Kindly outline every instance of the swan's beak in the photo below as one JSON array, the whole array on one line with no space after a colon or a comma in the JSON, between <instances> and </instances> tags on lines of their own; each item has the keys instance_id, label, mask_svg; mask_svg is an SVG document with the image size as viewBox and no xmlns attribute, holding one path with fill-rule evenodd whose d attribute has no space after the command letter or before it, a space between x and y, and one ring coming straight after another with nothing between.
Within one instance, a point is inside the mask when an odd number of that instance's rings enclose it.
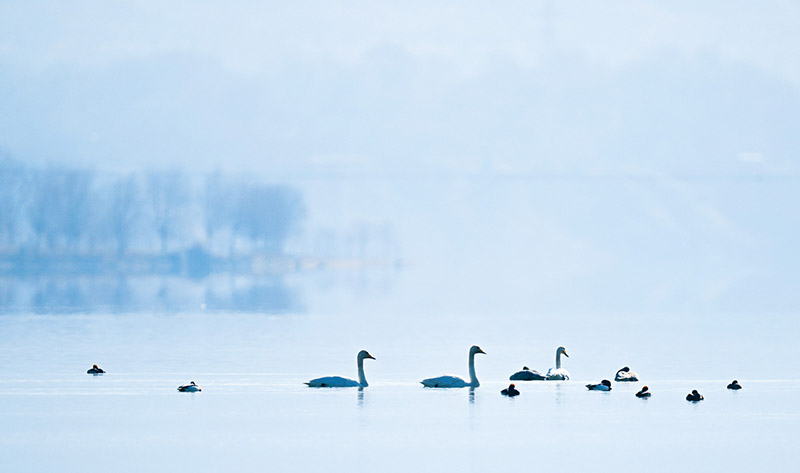
<instances>
[{"instance_id":1,"label":"swan's beak","mask_svg":"<svg viewBox=\"0 0 800 473\"><path fill-rule=\"evenodd\" d=\"M486 354L486 352L485 352L481 349L479 348L477 352L477 353Z\"/></svg>"},{"instance_id":2,"label":"swan's beak","mask_svg":"<svg viewBox=\"0 0 800 473\"><path fill-rule=\"evenodd\" d=\"M370 354L369 353L366 355L366 359L367 358L375 360L376 358Z\"/></svg>"},{"instance_id":3,"label":"swan's beak","mask_svg":"<svg viewBox=\"0 0 800 473\"><path fill-rule=\"evenodd\" d=\"M569 356L565 350L563 353L566 357L570 357Z\"/></svg>"}]
</instances>

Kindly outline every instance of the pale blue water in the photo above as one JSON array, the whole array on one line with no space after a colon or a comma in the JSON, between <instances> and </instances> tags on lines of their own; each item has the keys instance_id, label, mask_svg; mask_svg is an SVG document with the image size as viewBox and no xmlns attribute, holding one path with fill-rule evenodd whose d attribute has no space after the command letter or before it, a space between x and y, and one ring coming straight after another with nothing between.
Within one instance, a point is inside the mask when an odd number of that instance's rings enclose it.
<instances>
[{"instance_id":1,"label":"pale blue water","mask_svg":"<svg viewBox=\"0 0 800 473\"><path fill-rule=\"evenodd\" d=\"M324 227L362 220L387 223L402 246L400 267L311 271L271 281L242 281L222 275L196 281L45 278L0 281L0 471L167 471L191 466L192 471L426 471L647 470L760 471L785 468L795 461L800 421L800 352L793 224L798 202L794 182L534 182L511 180L485 183L454 179L444 187L440 181L319 182L307 187L311 220ZM511 400L499 395L511 374L525 365L543 372L554 365L555 348L564 344L570 356L563 362L574 378L566 383L517 383L523 395ZM447 373L467 377L467 350L476 343L488 353L476 359L481 388L443 391L423 389L418 380ZM322 375L356 376L355 355L364 348L378 359L366 362L367 390L313 390L301 383ZM626 364L639 373L643 382L615 386L611 393L586 392L583 384L609 378ZM193 380L203 387L201 394L178 393L175 387ZM683 397L694 388L705 394L705 402L690 405ZM641 401L632 394L646 383L654 397ZM109 372L97 378L84 373L95 362ZM745 387L739 393L724 389L734 377ZM299 242L293 251L312 254L313 244Z\"/></svg>"},{"instance_id":2,"label":"pale blue water","mask_svg":"<svg viewBox=\"0 0 800 473\"><path fill-rule=\"evenodd\" d=\"M611 340L609 330L577 316L559 318L573 329L559 336L553 322L538 321L547 334L516 329L537 322L526 317L439 317L411 315L392 324L388 316L365 314L234 314L200 312L183 314L8 315L0 318L0 353L4 364L0 379L0 471L164 471L190 465L197 471L290 471L315 467L338 471L397 471L447 469L494 471L508 469L548 469L613 471L630 464L656 471L695 468L749 471L783 467L794 458L800 412L795 398L800 382L779 354L796 356L796 346L771 344L751 331L752 342L738 350L726 349L730 336L689 347L693 339L671 342L683 329L663 326L634 341ZM575 379L562 383L517 383L523 395L511 400L499 395L510 374L525 364L541 371L552 365L556 343L566 345L571 356L563 361ZM467 376L467 349L476 342L489 354L477 358L477 371L482 384L477 390L430 390L418 384L419 379L446 373ZM314 390L301 383L318 375L356 376L355 353L365 347L378 359L366 362L368 389ZM616 384L610 393L587 392L583 384L611 377L624 363L640 373L643 383ZM193 379L204 388L200 394L177 393L176 387ZM703 403L689 404L682 398L693 388L707 397ZM84 372L96 361L109 372L96 378ZM645 401L632 396L645 383L655 393ZM745 386L740 392L728 392L724 386L735 376ZM749 348L762 342L769 357Z\"/></svg>"}]
</instances>

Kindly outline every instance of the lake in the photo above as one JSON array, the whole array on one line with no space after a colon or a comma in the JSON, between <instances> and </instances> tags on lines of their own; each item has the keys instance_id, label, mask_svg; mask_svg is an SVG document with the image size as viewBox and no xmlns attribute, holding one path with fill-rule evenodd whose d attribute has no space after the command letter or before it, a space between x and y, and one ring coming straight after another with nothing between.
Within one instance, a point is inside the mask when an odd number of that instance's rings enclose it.
<instances>
[{"instance_id":1,"label":"lake","mask_svg":"<svg viewBox=\"0 0 800 473\"><path fill-rule=\"evenodd\" d=\"M463 468L472 471L561 468L610 471L635 464L655 472L694 467L740 471L783 467L794 458L800 412L794 399L800 383L790 362L772 356L796 356L797 348L785 340L760 339L757 330L749 342L735 350L730 347L740 336L682 335L683 328L665 322L639 337L616 337L614 328L580 316L562 317L564 334L552 320L539 320L542 332L526 333L535 320L511 315L430 317L414 313L400 319L380 314L318 312L276 315L200 312L167 314L17 314L0 317L0 347L4 368L0 378L0 460L3 471L161 471L190 466L197 471L287 471L312 467L338 471L401 471ZM522 394L513 400L500 395L509 375L525 364L542 371L553 365L556 344L565 344L570 355L563 362L574 378L566 382L516 382ZM440 390L422 388L418 380L447 373L467 377L467 350L475 342L488 353L476 359L480 388ZM367 389L311 389L301 383L324 374L356 378L355 353L365 347L378 359L366 361ZM622 365L629 365L642 376L642 383L614 383L611 393L589 392L582 385L610 378ZM175 387L193 380L204 388L199 394L178 393ZM699 404L687 403L683 396L697 388L707 399ZM653 390L652 399L640 400L632 395L645 383ZM96 361L109 373L93 377L84 373ZM735 376L745 388L733 393L724 387ZM741 322L737 334L753 328ZM642 335L643 324L628 327Z\"/></svg>"},{"instance_id":2,"label":"lake","mask_svg":"<svg viewBox=\"0 0 800 473\"><path fill-rule=\"evenodd\" d=\"M800 409L794 399L800 387L798 332L794 260L783 226L797 206L791 183L666 183L653 185L608 183L450 182L443 193L438 182L360 183L358 191L338 192L353 183L306 186L312 220L323 226L381 214L402 244L401 264L314 270L258 282L217 275L198 281L85 279L77 283L68 276L3 279L0 321L0 471L162 471L184 467L199 471L287 471L321 469L336 471L539 470L699 469L734 471L785 469L796 457ZM511 374L526 365L543 372L554 365L555 348L566 346L570 382L517 382L521 395L511 400L500 395ZM447 373L467 377L467 351L475 343L488 353L476 359L480 388L447 390L423 389L419 380ZM378 359L366 361L367 389L310 389L303 382L326 374L356 378L355 355L366 348ZM712 227L691 212L709 212L705 204L727 205L744 186L752 199L778 214L766 228L754 208L728 206ZM588 392L583 384L610 379L621 366L630 366L643 380L635 384L614 383L611 393ZM176 387L194 380L204 389L199 394L178 393ZM707 400L694 405L683 398L697 388ZM646 401L633 396L644 383L654 394ZM108 370L102 377L86 375L93 362ZM724 388L734 377L745 387L737 393ZM312 249L299 241L297 251Z\"/></svg>"}]
</instances>

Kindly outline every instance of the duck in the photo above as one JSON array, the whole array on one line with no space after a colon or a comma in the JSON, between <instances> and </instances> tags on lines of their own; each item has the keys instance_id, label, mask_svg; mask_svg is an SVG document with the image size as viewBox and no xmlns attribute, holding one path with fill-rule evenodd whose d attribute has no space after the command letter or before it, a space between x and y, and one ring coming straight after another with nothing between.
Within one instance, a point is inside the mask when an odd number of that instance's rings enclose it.
<instances>
[{"instance_id":1,"label":"duck","mask_svg":"<svg viewBox=\"0 0 800 473\"><path fill-rule=\"evenodd\" d=\"M374 360L377 359L366 350L361 350L357 355L357 359L358 381L351 379L338 376L330 376L313 379L305 383L308 387L319 388L357 387L362 388L368 387L368 383L365 376L363 364L365 359L370 359Z\"/></svg>"},{"instance_id":2,"label":"duck","mask_svg":"<svg viewBox=\"0 0 800 473\"><path fill-rule=\"evenodd\" d=\"M638 374L632 371L626 366L617 371L615 375L615 382L635 382L639 381Z\"/></svg>"},{"instance_id":3,"label":"duck","mask_svg":"<svg viewBox=\"0 0 800 473\"><path fill-rule=\"evenodd\" d=\"M198 392L203 390L193 381L192 380L189 384L180 386L177 388L179 392Z\"/></svg>"},{"instance_id":4,"label":"duck","mask_svg":"<svg viewBox=\"0 0 800 473\"><path fill-rule=\"evenodd\" d=\"M704 400L704 398L697 390L693 390L690 394L687 394L686 399L687 401L698 402Z\"/></svg>"},{"instance_id":5,"label":"duck","mask_svg":"<svg viewBox=\"0 0 800 473\"><path fill-rule=\"evenodd\" d=\"M434 378L430 378L422 380L421 383L424 387L435 388L459 388L468 387L475 388L481 386L476 376L474 358L476 354L486 354L479 346L475 345L469 349L469 369L470 381L468 382L459 377L446 375Z\"/></svg>"},{"instance_id":6,"label":"duck","mask_svg":"<svg viewBox=\"0 0 800 473\"><path fill-rule=\"evenodd\" d=\"M608 391L612 390L611 383L609 380L602 380L601 383L597 384L589 384L585 385L589 390L602 391Z\"/></svg>"},{"instance_id":7,"label":"duck","mask_svg":"<svg viewBox=\"0 0 800 473\"><path fill-rule=\"evenodd\" d=\"M95 375L104 374L105 372L103 369L99 368L97 364L93 364L92 369L91 367L88 371L87 369L87 374L90 374Z\"/></svg>"},{"instance_id":8,"label":"duck","mask_svg":"<svg viewBox=\"0 0 800 473\"><path fill-rule=\"evenodd\" d=\"M527 366L523 366L522 370L515 373L510 376L510 380L526 381L539 380L546 380L546 376L535 370L530 370Z\"/></svg>"},{"instance_id":9,"label":"duck","mask_svg":"<svg viewBox=\"0 0 800 473\"><path fill-rule=\"evenodd\" d=\"M652 395L650 394L648 386L643 386L641 390L640 391L636 393L636 397L641 398L648 398Z\"/></svg>"},{"instance_id":10,"label":"duck","mask_svg":"<svg viewBox=\"0 0 800 473\"><path fill-rule=\"evenodd\" d=\"M727 389L732 390L737 390L742 389L742 387L737 380L733 380L730 384L727 385Z\"/></svg>"},{"instance_id":11,"label":"duck","mask_svg":"<svg viewBox=\"0 0 800 473\"><path fill-rule=\"evenodd\" d=\"M559 346L556 351L556 367L549 369L546 375L546 380L554 380L558 381L563 380L569 380L570 376L569 372L565 369L561 368L561 358L560 358L562 354L567 357L569 357L564 346Z\"/></svg>"},{"instance_id":12,"label":"duck","mask_svg":"<svg viewBox=\"0 0 800 473\"><path fill-rule=\"evenodd\" d=\"M515 387L513 383L508 386L508 388L501 390L501 394L509 397L513 397L519 395L520 393Z\"/></svg>"}]
</instances>

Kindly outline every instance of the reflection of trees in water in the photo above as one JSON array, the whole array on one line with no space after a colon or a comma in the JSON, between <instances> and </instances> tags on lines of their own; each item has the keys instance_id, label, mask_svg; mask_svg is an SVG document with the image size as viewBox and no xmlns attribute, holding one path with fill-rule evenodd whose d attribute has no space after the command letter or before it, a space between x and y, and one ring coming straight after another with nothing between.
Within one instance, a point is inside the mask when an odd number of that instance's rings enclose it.
<instances>
[{"instance_id":1,"label":"reflection of trees in water","mask_svg":"<svg viewBox=\"0 0 800 473\"><path fill-rule=\"evenodd\" d=\"M237 290L233 294L220 296L210 289L206 291L205 303L209 309L216 310L220 309L253 312L280 313L298 309L298 295L286 287L282 280L276 279L267 279Z\"/></svg>"},{"instance_id":2,"label":"reflection of trees in water","mask_svg":"<svg viewBox=\"0 0 800 473\"><path fill-rule=\"evenodd\" d=\"M43 313L172 311L217 310L285 313L298 310L298 292L288 287L284 279L302 271L311 282L331 286L346 285L361 290L388 289L392 278L374 278L373 271L391 275L397 267L399 248L389 225L363 222L350 227L343 235L324 229L306 240L299 229L307 214L303 194L290 186L260 182L254 176L209 175L175 172L115 174L83 169L57 168L37 168L0 156L0 313L29 311Z\"/></svg>"},{"instance_id":3,"label":"reflection of trees in water","mask_svg":"<svg viewBox=\"0 0 800 473\"><path fill-rule=\"evenodd\" d=\"M202 310L243 312L286 313L302 310L298 291L292 289L279 277L251 278L234 278L227 275L208 278L200 281L176 277L49 277L0 279L0 313L90 313L107 312L111 313L140 312L193 312Z\"/></svg>"}]
</instances>

